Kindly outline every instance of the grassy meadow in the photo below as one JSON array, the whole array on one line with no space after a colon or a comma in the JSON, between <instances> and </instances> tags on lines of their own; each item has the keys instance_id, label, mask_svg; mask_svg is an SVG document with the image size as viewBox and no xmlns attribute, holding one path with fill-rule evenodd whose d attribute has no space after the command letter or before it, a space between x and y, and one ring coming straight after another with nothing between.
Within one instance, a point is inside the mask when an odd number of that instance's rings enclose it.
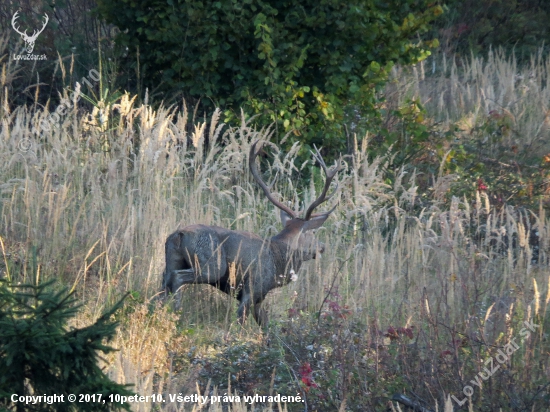
<instances>
[{"instance_id":1,"label":"grassy meadow","mask_svg":"<svg viewBox=\"0 0 550 412\"><path fill-rule=\"evenodd\" d=\"M443 166L431 176L416 176L413 168L397 170L397 178L391 182L385 177L393 156L370 159L367 155L370 136L355 136L354 153L343 156L344 168L338 175L339 191L322 209L337 208L317 235L327 246L322 258L304 263L296 282L271 292L263 305L269 309L271 324L262 330L250 318L242 328L236 321L236 300L207 285L188 285L183 288L181 312L153 298L160 289L166 239L176 228L198 223L249 231L268 238L281 229L277 211L261 192L247 169L249 147L257 138L269 141L261 169L277 196L301 210L317 196L323 182L319 174L307 185L296 178L316 165L294 163L298 147L289 152L280 151L280 139L269 130L259 130L246 118L237 129L219 122L220 112L215 112L208 124L196 122L192 107L152 107L146 99L140 106L129 94L112 101L100 100L92 111L74 104L49 130L33 133L57 108L25 107L9 108L6 84L18 68L4 64L0 138L0 230L2 254L0 275L22 283L54 278L77 294L84 306L70 326L87 326L126 292L131 292L119 316L120 326L113 345L120 351L103 359L105 370L117 382L132 383L138 395L167 394L300 395L306 403L233 403L230 410L405 411L403 396L425 411L547 411L550 404L550 229L544 197L537 208L510 206L495 207L485 192L477 190L473 178L470 192L460 198L447 195L458 177L444 172ZM424 103L430 118L442 131L452 123L460 125L458 135L468 136L482 118L495 109L508 112L521 141L504 143L528 145L540 153L550 153L550 61L535 57L529 67L519 68L514 61L494 53L487 59L429 60L411 69L396 69L386 92L387 104L396 106L413 97ZM227 404L195 405L169 402L132 404L132 411L229 410ZM420 199L417 177L430 182L430 197ZM70 101L69 91L58 92Z\"/></svg>"}]
</instances>

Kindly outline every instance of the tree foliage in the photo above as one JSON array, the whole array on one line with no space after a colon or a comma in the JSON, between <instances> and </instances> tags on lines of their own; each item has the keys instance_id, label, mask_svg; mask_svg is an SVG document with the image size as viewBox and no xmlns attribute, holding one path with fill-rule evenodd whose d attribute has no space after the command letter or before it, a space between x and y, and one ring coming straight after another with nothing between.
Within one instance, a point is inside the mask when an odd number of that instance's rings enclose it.
<instances>
[{"instance_id":1,"label":"tree foliage","mask_svg":"<svg viewBox=\"0 0 550 412\"><path fill-rule=\"evenodd\" d=\"M248 115L259 115L256 121L263 125L275 123L280 131L302 135L306 143L331 137L333 145L342 147L342 133L341 124L347 107L373 114L376 90L385 83L389 71L395 63L412 64L429 55L428 48L437 44L419 40L417 34L428 30L430 21L443 12L439 6L428 7L428 0L353 0L349 2L334 0L310 0L299 2L287 0L254 1L250 0L186 1L170 0L166 1L98 0L98 11L107 21L116 25L121 31L116 41L123 48L128 47L128 64L137 69L150 88L160 85L163 91L181 91L186 98L201 99L205 106L217 106L225 109L226 121L239 116L242 107Z\"/></svg>"},{"instance_id":2,"label":"tree foliage","mask_svg":"<svg viewBox=\"0 0 550 412\"><path fill-rule=\"evenodd\" d=\"M16 285L5 281L0 281L0 407L11 407L17 410L63 411L80 410L106 411L114 409L128 409L128 406L109 402L109 394L132 395L127 387L111 381L98 366L99 352L108 353L115 350L103 342L114 337L117 325L111 316L122 306L122 300L98 319L95 323L85 328L67 330L67 323L77 312L76 299L65 291L55 292L51 289L52 281L37 285ZM19 402L15 404L11 402L12 393L19 396L32 395L64 395L64 403L47 404L46 400L30 405ZM79 394L102 394L102 402L78 402ZM69 402L67 398L68 394L76 394L77 402Z\"/></svg>"}]
</instances>

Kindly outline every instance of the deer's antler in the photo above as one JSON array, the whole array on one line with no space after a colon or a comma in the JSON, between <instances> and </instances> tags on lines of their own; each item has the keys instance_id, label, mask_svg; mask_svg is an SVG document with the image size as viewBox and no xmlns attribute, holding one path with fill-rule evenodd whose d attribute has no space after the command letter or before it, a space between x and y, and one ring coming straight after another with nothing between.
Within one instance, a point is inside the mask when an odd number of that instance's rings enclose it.
<instances>
[{"instance_id":1,"label":"deer's antler","mask_svg":"<svg viewBox=\"0 0 550 412\"><path fill-rule=\"evenodd\" d=\"M338 188L338 184L336 184L336 187L332 193L327 197L327 193L330 187L332 181L338 172L342 169L342 165L340 161L336 162L334 167L328 169L318 149L314 145L315 153L312 152L313 156L317 161L320 165L324 171L326 176L325 184L322 192L317 199L313 201L307 210L305 215L304 220L308 220L315 215L313 215L314 209L331 198L336 192ZM330 214L334 209L328 212L322 214Z\"/></svg>"},{"instance_id":2,"label":"deer's antler","mask_svg":"<svg viewBox=\"0 0 550 412\"><path fill-rule=\"evenodd\" d=\"M257 156L256 146L259 141L259 139L252 144L250 151L249 158L249 167L253 177L263 190L265 195L271 203L272 203L277 207L285 212L289 215L294 219L297 217L295 212L287 206L281 202L276 200L270 192L267 186L261 178L255 161Z\"/></svg>"}]
</instances>

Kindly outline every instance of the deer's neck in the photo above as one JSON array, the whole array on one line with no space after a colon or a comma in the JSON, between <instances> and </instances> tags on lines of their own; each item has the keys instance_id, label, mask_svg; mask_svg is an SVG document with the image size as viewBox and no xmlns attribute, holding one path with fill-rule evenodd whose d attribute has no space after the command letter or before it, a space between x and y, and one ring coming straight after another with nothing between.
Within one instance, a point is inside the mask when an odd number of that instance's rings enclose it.
<instances>
[{"instance_id":1,"label":"deer's neck","mask_svg":"<svg viewBox=\"0 0 550 412\"><path fill-rule=\"evenodd\" d=\"M272 238L271 243L271 247L277 271L277 275L283 275L285 282L289 282L292 272L297 273L301 266L303 260L299 251L293 251L289 244L278 239Z\"/></svg>"}]
</instances>

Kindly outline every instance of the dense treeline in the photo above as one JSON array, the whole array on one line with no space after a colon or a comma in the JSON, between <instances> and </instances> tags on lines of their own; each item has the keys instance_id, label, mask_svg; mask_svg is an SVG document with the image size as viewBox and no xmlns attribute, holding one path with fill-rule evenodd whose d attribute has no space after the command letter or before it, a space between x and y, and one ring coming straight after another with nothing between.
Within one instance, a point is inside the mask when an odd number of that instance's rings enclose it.
<instances>
[{"instance_id":1,"label":"dense treeline","mask_svg":"<svg viewBox=\"0 0 550 412\"><path fill-rule=\"evenodd\" d=\"M120 71L117 59L123 59L126 49L117 50L113 41L117 30L106 23L106 19L120 21L136 15L137 10L121 3L120 8L110 12L108 7L100 16L97 12L97 2L93 0L70 0L52 3L46 3L35 0L24 0L16 4L9 2L0 3L0 29L5 35L5 42L2 46L2 54L16 52L21 46L20 37L12 29L11 20L15 10L20 10L19 24L37 27L44 12L50 16L50 21L46 29L37 39L35 53L48 55L48 64L22 66L18 83L9 85L17 92L36 81L38 73L42 82L41 99L57 96L49 92L71 79L62 79L63 74L55 71L57 53L66 60L74 52L76 77L83 75L93 66L98 67L98 45L102 44L101 54L107 59L111 59L106 68L122 88L139 90L140 82L146 81L139 76L144 71ZM513 50L519 56L527 56L542 47L547 51L550 46L550 31L548 23L550 16L550 3L543 0L465 0L449 0L432 2L417 1L401 2L390 2L387 11L395 22L412 12L416 13L438 4L443 8L444 13L431 23L432 29L426 36L438 38L441 45L436 52L486 55L491 48L503 47L510 54ZM167 15L166 24L180 25L183 20L175 13ZM173 40L184 44L186 39L174 35ZM146 2L140 2L145 11L148 6ZM194 2L173 2L187 4L190 8ZM25 95L32 99L33 93L29 92ZM156 48L155 53L163 51Z\"/></svg>"},{"instance_id":2,"label":"dense treeline","mask_svg":"<svg viewBox=\"0 0 550 412\"><path fill-rule=\"evenodd\" d=\"M51 16L49 26L36 40L35 53L48 55L48 60L41 62L4 60L7 68L0 97L8 111L22 104L35 108L48 104L53 109L61 97L60 90L72 91L77 81L82 84L82 104L94 109L95 122L127 92L140 102L146 99L154 106L185 103L194 108L194 118L208 120L214 106L220 108L222 122L235 125L240 123L241 111L259 127L269 127L275 130L275 139L287 149L297 140L303 144L300 158L303 162L314 144L323 146L328 159L336 153L353 151L353 136L371 136L368 151L371 157L392 152L395 156L388 170L391 181L403 165L413 166L425 176L420 189L428 191L430 174L438 173L441 157L450 149L446 171L479 178L499 189L498 202L532 200L547 190L545 173L534 169L547 166L543 151L533 151L533 144L522 144L510 107L496 107L477 123L467 138L460 140L460 124L441 126L426 110L416 95L403 102L392 101L383 91L395 67L406 67L428 58L431 69L426 75L439 75L439 59L479 56L488 57L493 50L500 49L521 64L529 64L531 53L537 52L544 59L550 42L548 27L550 4L542 1L462 1L430 2L426 0L355 2L317 1L296 3L287 1L184 1L150 2L72 0L49 6L31 1L21 3L18 23L24 28L39 25L43 12ZM0 26L6 34L1 53L5 56L19 53L23 44L11 27L12 6L4 3L0 8ZM91 69L100 75L97 81L88 79ZM470 189L455 186L454 195ZM502 157L502 162L490 161L495 153ZM544 81L544 73L534 75ZM108 123L104 132L111 133Z\"/></svg>"}]
</instances>

